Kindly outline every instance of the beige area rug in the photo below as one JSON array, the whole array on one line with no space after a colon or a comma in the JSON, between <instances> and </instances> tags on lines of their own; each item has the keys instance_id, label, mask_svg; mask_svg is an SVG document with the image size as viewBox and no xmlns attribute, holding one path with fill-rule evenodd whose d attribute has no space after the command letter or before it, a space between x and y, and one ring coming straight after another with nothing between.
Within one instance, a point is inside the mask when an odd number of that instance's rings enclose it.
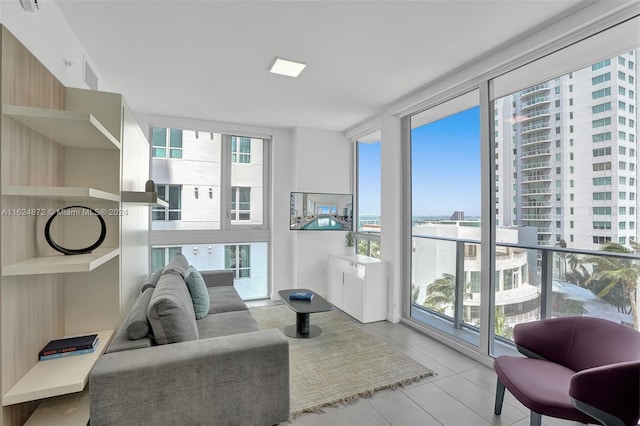
<instances>
[{"instance_id":1,"label":"beige area rug","mask_svg":"<svg viewBox=\"0 0 640 426\"><path fill-rule=\"evenodd\" d=\"M432 371L400 352L382 340L364 331L345 314L337 309L329 312L311 314L311 323L322 328L322 335L309 339L288 338L290 343L290 409L292 418L304 412L321 412L323 407L354 402L363 397L372 396L374 392L384 389L392 389L415 382L423 378L434 375ZM277 328L281 330L295 322L296 314L285 305L257 307L250 310L262 329Z\"/></svg>"}]
</instances>

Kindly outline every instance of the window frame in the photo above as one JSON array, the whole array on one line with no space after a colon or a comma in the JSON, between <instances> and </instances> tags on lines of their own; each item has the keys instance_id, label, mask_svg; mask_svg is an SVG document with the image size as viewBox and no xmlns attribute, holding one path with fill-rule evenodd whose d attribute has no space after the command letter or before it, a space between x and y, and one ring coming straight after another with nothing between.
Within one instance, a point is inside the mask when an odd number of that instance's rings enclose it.
<instances>
[{"instance_id":1,"label":"window frame","mask_svg":"<svg viewBox=\"0 0 640 426\"><path fill-rule=\"evenodd\" d=\"M183 157L182 129L157 126L152 128L150 136L151 140L151 158L177 160L181 160ZM164 138L164 143L161 145L155 145L156 135L156 130L164 130L165 133ZM174 140L174 135L177 135L180 131L179 146L173 146L172 144ZM164 150L163 156L155 155L155 150ZM174 153L180 156L173 156Z\"/></svg>"},{"instance_id":2,"label":"window frame","mask_svg":"<svg viewBox=\"0 0 640 426\"><path fill-rule=\"evenodd\" d=\"M494 219L495 199L494 159L493 124L494 120L493 99L505 95L496 95L495 78L517 70L516 76L507 76L502 88L525 74L544 81L551 80L545 76L541 77L535 72L531 72L526 65L535 62L546 64L545 57L566 49L574 53L581 49L573 45L588 44L600 45L599 37L618 26L628 28L640 19L635 15L627 21L621 20L611 26L602 28L587 35L583 33L569 42L569 36L562 36L562 41L544 55L539 52L529 54L526 61L519 62L521 58L512 61L517 64L510 70L503 66L499 73L494 70L462 82L458 82L439 92L430 88L424 89L426 99L422 100L416 94L411 98L412 104L402 102L391 108L390 112L397 115L401 124L403 139L402 165L406 170L411 163L411 157L407 154L408 122L412 114L447 102L474 88L479 88L482 94L481 98L482 122L483 177L482 188L484 201L482 211ZM412 320L409 305L411 290L408 285L411 281L411 263L408 255L403 258L402 269L402 318L408 323L426 331L431 335L439 336L468 354L486 356L489 360L493 355L493 333L492 329L494 317L491 307L482 310L481 317L485 320L485 326L480 329L480 348L471 348L463 342L450 340L440 332L428 329ZM482 242L490 252L495 246L495 220L483 219L483 233ZM494 276L494 258L486 255L482 261L487 277L483 273L482 282L483 292ZM402 209L406 209L411 203L411 186L406 177L408 172L404 172ZM573 69L580 69L588 64L572 65L570 59L552 66L555 75L564 75L568 70L561 68L568 64ZM411 227L404 225L403 230L403 253L411 253ZM611 95L611 88L607 87L598 97L593 91L592 99ZM520 87L528 87L536 84L526 79L522 79ZM597 236L599 244L612 240L607 236ZM609 38L620 40L621 30ZM406 212L401 217L407 219ZM511 93L517 90L512 90L505 93ZM616 53L612 51L611 58ZM549 62L556 59L549 58ZM493 283L498 280L496 276Z\"/></svg>"},{"instance_id":3,"label":"window frame","mask_svg":"<svg viewBox=\"0 0 640 426\"><path fill-rule=\"evenodd\" d=\"M182 221L182 185L178 184L156 184L156 192L158 192L158 198L166 202L168 205L154 206L152 207L150 216L152 221L161 222ZM167 199L167 195L171 195L171 188L178 188L179 192L178 208L171 208L171 198ZM154 213L164 213L164 219L153 219ZM172 213L175 214L177 213L179 217L176 219L170 219ZM160 194L159 188L163 188L164 198Z\"/></svg>"}]
</instances>

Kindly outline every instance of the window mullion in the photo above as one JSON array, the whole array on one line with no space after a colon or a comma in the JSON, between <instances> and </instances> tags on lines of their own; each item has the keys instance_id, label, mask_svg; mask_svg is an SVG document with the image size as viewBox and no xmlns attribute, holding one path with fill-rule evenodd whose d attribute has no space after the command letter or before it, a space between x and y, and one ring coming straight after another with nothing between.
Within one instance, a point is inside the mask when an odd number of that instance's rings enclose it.
<instances>
[{"instance_id":1,"label":"window mullion","mask_svg":"<svg viewBox=\"0 0 640 426\"><path fill-rule=\"evenodd\" d=\"M220 197L221 207L220 212L221 216L220 220L222 232L229 231L231 227L231 156L231 135L222 134L221 155L221 192Z\"/></svg>"}]
</instances>

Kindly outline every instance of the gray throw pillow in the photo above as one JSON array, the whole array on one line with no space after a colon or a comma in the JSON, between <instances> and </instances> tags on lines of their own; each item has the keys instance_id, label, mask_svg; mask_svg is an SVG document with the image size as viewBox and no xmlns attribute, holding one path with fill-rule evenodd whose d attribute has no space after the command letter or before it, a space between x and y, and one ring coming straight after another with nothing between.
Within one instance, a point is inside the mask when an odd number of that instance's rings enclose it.
<instances>
[{"instance_id":1,"label":"gray throw pillow","mask_svg":"<svg viewBox=\"0 0 640 426\"><path fill-rule=\"evenodd\" d=\"M204 279L198 270L193 266L189 266L185 278L185 282L189 290L192 300L196 319L201 319L206 317L209 311L210 303L210 298Z\"/></svg>"},{"instance_id":2,"label":"gray throw pillow","mask_svg":"<svg viewBox=\"0 0 640 426\"><path fill-rule=\"evenodd\" d=\"M150 327L147 318L147 308L153 292L153 287L144 290L136 299L132 307L123 321L121 327L125 328L127 332L127 337L131 340L138 340L148 336Z\"/></svg>"},{"instance_id":3,"label":"gray throw pillow","mask_svg":"<svg viewBox=\"0 0 640 426\"><path fill-rule=\"evenodd\" d=\"M161 268L149 275L146 280L142 287L141 292L143 292L148 288L155 288L156 285L158 281L164 270L164 268Z\"/></svg>"},{"instance_id":4,"label":"gray throw pillow","mask_svg":"<svg viewBox=\"0 0 640 426\"><path fill-rule=\"evenodd\" d=\"M193 303L188 289L182 277L177 273L166 269L160 278L153 292L147 311L147 317L156 343L161 344L174 343L195 340L199 338Z\"/></svg>"}]
</instances>

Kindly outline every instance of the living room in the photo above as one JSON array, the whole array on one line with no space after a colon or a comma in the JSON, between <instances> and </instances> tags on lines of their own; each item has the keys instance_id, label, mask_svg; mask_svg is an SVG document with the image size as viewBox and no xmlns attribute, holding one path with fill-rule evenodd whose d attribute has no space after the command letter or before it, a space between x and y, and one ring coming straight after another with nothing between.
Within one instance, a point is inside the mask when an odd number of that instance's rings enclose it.
<instances>
[{"instance_id":1,"label":"living room","mask_svg":"<svg viewBox=\"0 0 640 426\"><path fill-rule=\"evenodd\" d=\"M32 366L28 356L42 341L85 330L67 324L96 323L93 329L116 328L136 298L146 275L153 271L153 248L187 246L192 259L215 251L224 244L264 245L264 303L280 301L279 290L308 288L326 299L329 290L329 254L344 254L344 232L300 232L289 229L292 192L351 194L358 203L358 143L380 142L380 213L385 225L378 234L361 233L357 241L379 243L387 281L385 320L362 326L405 349L422 345L434 354L430 367L443 377L476 371L481 383L505 340L495 339L488 320L457 328L452 314L451 331L418 322L410 301L412 276L410 232L412 219L406 146L406 118L415 119L411 129L464 109L456 104L447 113L448 102L470 92L486 119L488 100L513 93L507 77L492 89L487 82L507 73L512 80L523 77L508 73L575 44L574 56L585 51L578 41L599 36L601 41L588 40L587 46L613 43L628 34L609 36L609 29L624 25L637 28L638 2L612 1L543 3L522 1L518 7L499 2L457 2L455 7L437 1L402 2L332 2L293 6L293 2L188 2L178 35L167 30L147 34L145 19L152 21L155 13L169 20L172 3L124 2L118 6L100 1L101 13L85 2L43 1L35 11L26 11L19 0L0 2L0 22L61 84L56 90L68 89L66 102L77 96L77 104L94 102L72 89L88 89L87 71L94 76L98 91L122 94L110 102L127 104L126 122L143 130L143 136L153 148L152 128L208 132L224 141L236 135L264 140L267 150L261 223L241 228L217 224L208 229L182 229L178 237L149 218L155 208L122 201L118 209L130 214L117 224L109 217L107 229L119 229L119 235L108 234L103 247L121 247L119 268L109 258L91 275L45 274L3 278L2 328L10 338L3 340L3 396ZM144 191L144 182L151 177L159 184L169 184L152 165L152 156L123 145L122 165L114 165L115 159L88 162L62 179L72 183L96 170L88 185L112 193ZM55 324L28 342L29 349L10 352L21 343L25 329L13 325L24 320L28 330L38 329L40 323L11 308L35 297L35 286L22 295L11 280L41 280L39 292L54 282L65 291L45 291L46 296L30 307L56 317ZM4 220L3 227L3 274L24 274L4 267L23 260L23 250L49 251L39 234L33 247L21 247L19 233L10 232L12 222ZM429 26L461 13L457 8L469 8L455 25L468 28L440 34L452 43L433 46L433 32L421 39L419 15L430 15ZM189 57L203 70L182 78L175 63L163 71L147 64L166 50ZM308 63L298 79L269 74L267 69L278 55ZM83 288L83 278L125 276L136 276L136 283L123 283L117 292ZM31 402L4 406L1 424L22 424L38 403ZM478 285L486 293L491 279L492 259L479 256ZM202 202L216 199L208 184L195 184L182 192ZM481 213L494 212L496 201L489 196L490 179L482 174ZM197 38L196 28L207 29L215 54L180 37ZM479 302L480 290L465 309L493 322L491 309ZM3 189L3 208L23 208L15 197ZM242 37L222 38L244 23L253 30ZM29 178L3 175L2 185L20 186ZM234 51L256 53L250 62L234 62ZM482 145L490 146L488 120L482 120ZM471 41L484 28L505 22L509 24ZM628 46L617 46L607 53L612 57L637 45L637 39ZM484 226L476 241L490 241L490 226ZM102 312L101 297L119 300ZM218 214L230 207L233 201L220 198ZM441 106L445 108L424 119L417 114ZM294 423L315 422L313 414L293 419ZM110 44L105 39L111 26L119 27ZM328 61L352 57L346 65L328 65ZM67 163L85 158L68 150ZM324 25L312 26L312 15L322 16ZM291 34L311 31L295 44ZM236 85L219 82L237 73ZM522 406L513 424L528 417ZM207 62L199 57L220 55L218 62ZM398 74L376 62L396 64ZM454 334L471 332L472 343ZM482 152L484 168L490 163L488 150ZM111 176L109 166L122 171L123 176ZM82 304L87 308L49 308ZM113 208L113 199L97 204ZM387 330L388 325L403 327L400 331ZM31 159L30 168L35 170L39 160ZM466 44L465 49L453 50L455 44ZM212 85L212 91L193 89ZM476 23L480 15L490 23ZM316 421L329 423L328 415ZM48 108L66 108L59 103Z\"/></svg>"}]
</instances>

